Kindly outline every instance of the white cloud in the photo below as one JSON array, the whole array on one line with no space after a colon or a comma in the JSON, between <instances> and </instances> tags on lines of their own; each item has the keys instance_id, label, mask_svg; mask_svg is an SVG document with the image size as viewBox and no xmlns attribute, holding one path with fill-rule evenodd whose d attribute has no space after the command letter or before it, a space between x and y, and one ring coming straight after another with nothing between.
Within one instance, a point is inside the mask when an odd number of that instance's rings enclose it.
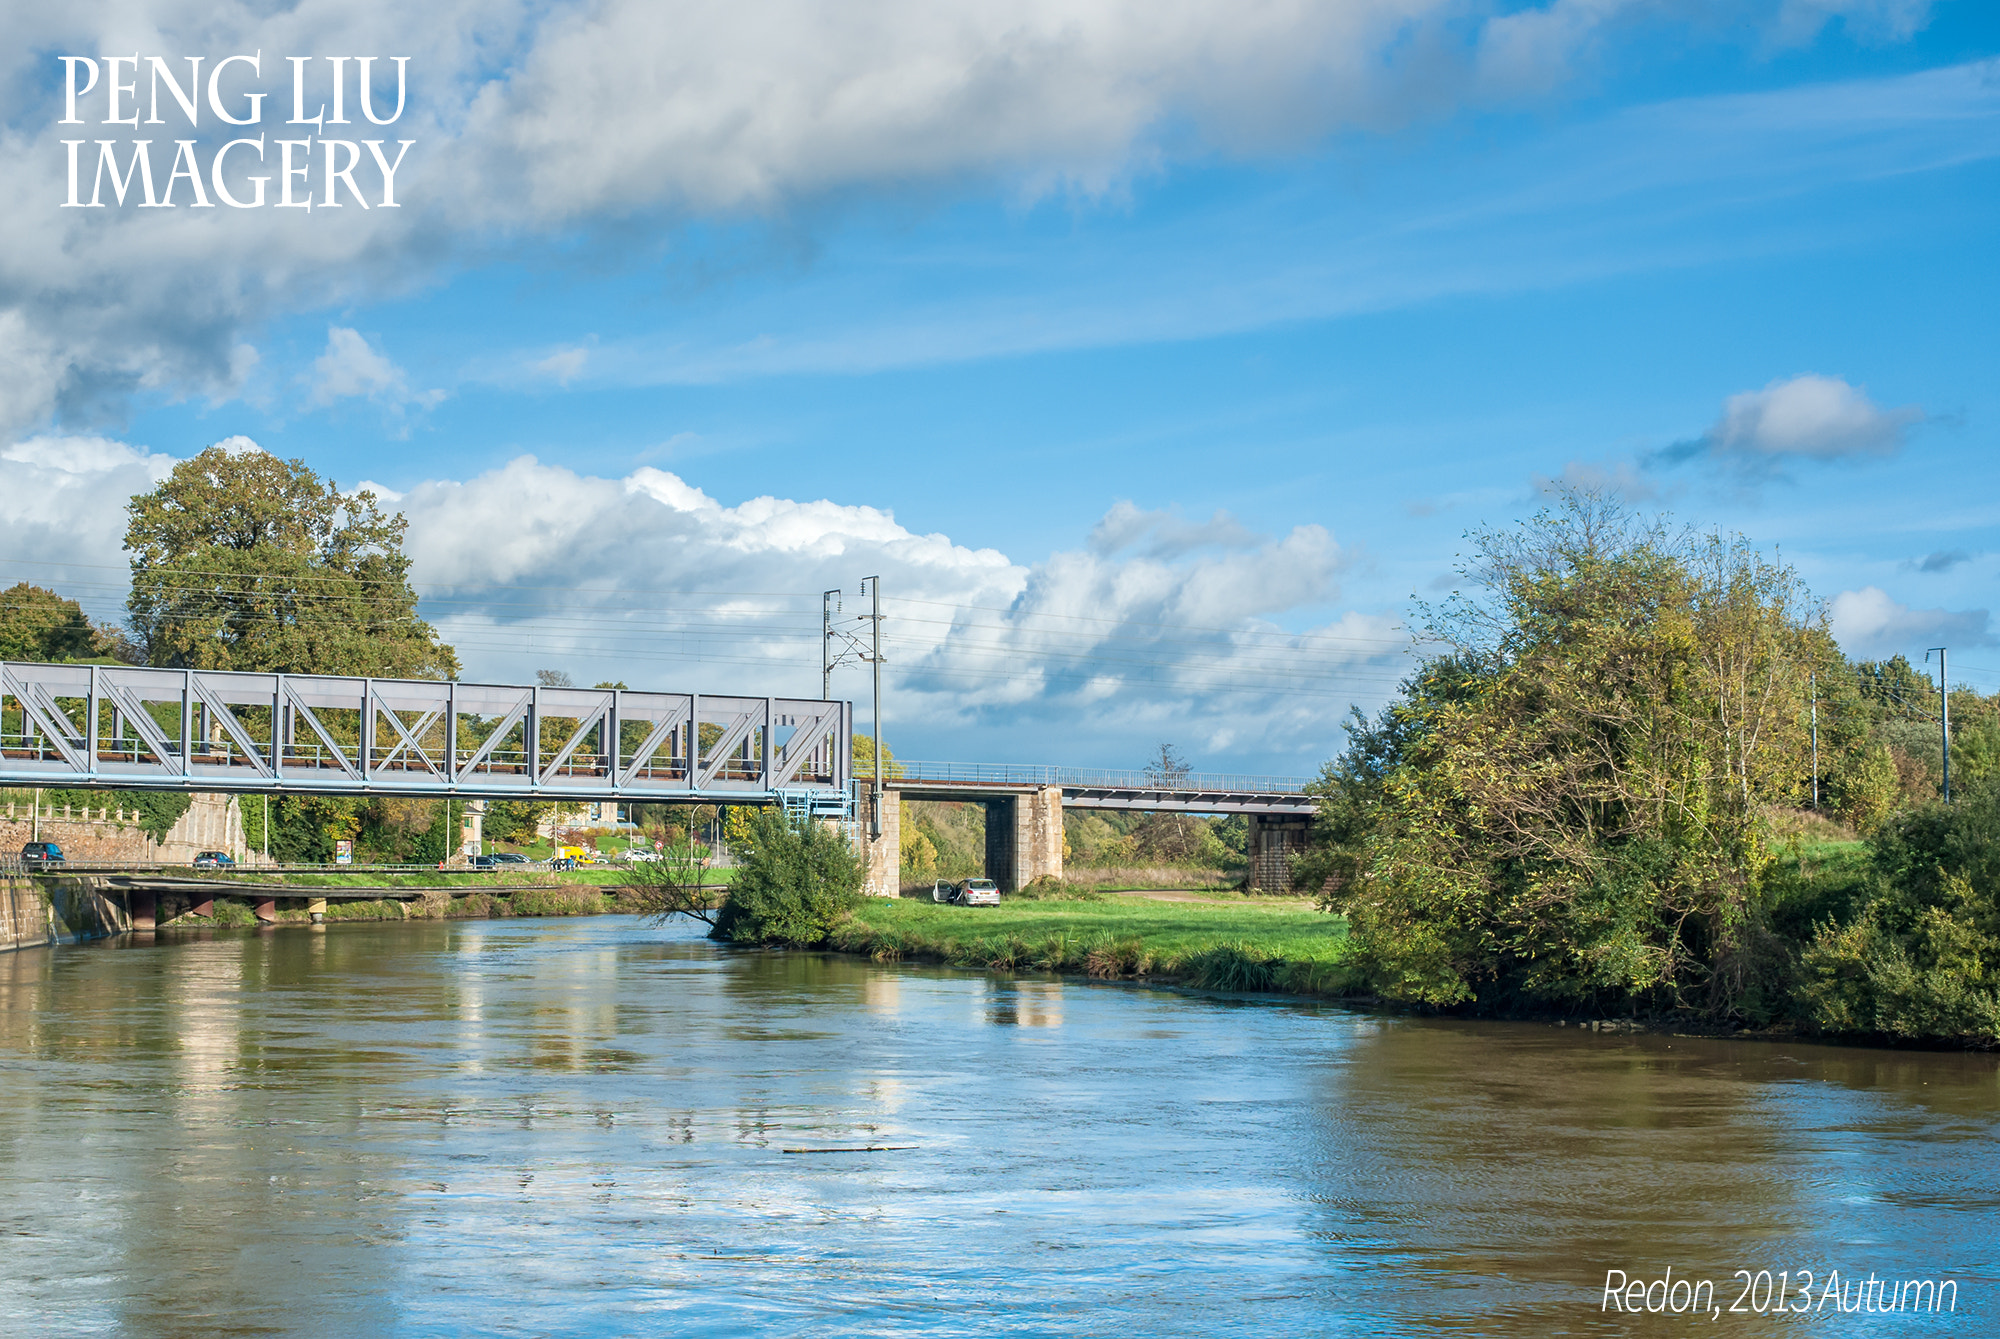
<instances>
[{"instance_id":1,"label":"white cloud","mask_svg":"<svg viewBox=\"0 0 2000 1339\"><path fill-rule=\"evenodd\" d=\"M1109 555L1144 543L1142 551L1147 557L1173 558L1205 548L1233 549L1258 546L1259 539L1225 511L1218 509L1207 522L1189 522L1175 510L1142 510L1129 501L1121 500L1094 526L1088 542L1092 551Z\"/></svg>"},{"instance_id":2,"label":"white cloud","mask_svg":"<svg viewBox=\"0 0 2000 1339\"><path fill-rule=\"evenodd\" d=\"M1862 390L1837 377L1809 374L1772 382L1761 390L1736 393L1726 399L1721 417L1702 439L1717 456L1770 460L1783 457L1803 457L1821 460L1892 453L1901 446L1906 430L1925 416L1915 405L1886 410L1874 404Z\"/></svg>"},{"instance_id":3,"label":"white cloud","mask_svg":"<svg viewBox=\"0 0 2000 1339\"><path fill-rule=\"evenodd\" d=\"M1347 557L1324 528L1304 525L1280 537L1255 535L1224 517L1227 544L1151 543L1130 554L1086 546L1031 562L912 529L879 507L763 496L728 506L679 476L647 466L619 479L596 478L524 457L473 479L432 481L384 498L409 518L407 545L427 615L459 650L468 678L522 682L540 668L562 668L584 683L607 680L718 693L818 694L821 591L845 590L844 620L861 610L857 581L879 573L886 601L887 715L896 748L1005 760L1111 765L1136 761L1161 740L1175 740L1211 769L1309 771L1340 747L1340 720L1349 702L1379 703L1404 668L1407 642L1393 619L1351 612L1331 616ZM174 460L99 438L38 438L6 449L8 476L23 483L0 500L0 559L43 563L21 571L41 584L97 595L86 604L102 618L122 607L124 498L163 479ZM1099 529L1137 520L1140 543L1181 521L1128 507L1114 510ZM836 695L864 698L867 674L851 665L835 684Z\"/></svg>"},{"instance_id":4,"label":"white cloud","mask_svg":"<svg viewBox=\"0 0 2000 1339\"><path fill-rule=\"evenodd\" d=\"M444 399L444 391L412 392L403 371L352 328L330 327L326 349L312 366L309 382L311 387L310 404L323 407L348 398L364 398L395 410L409 405L432 406Z\"/></svg>"},{"instance_id":5,"label":"white cloud","mask_svg":"<svg viewBox=\"0 0 2000 1339\"><path fill-rule=\"evenodd\" d=\"M571 347L558 350L532 364L532 370L539 374L550 378L565 386L581 374L588 360L590 350L580 347Z\"/></svg>"},{"instance_id":6,"label":"white cloud","mask_svg":"<svg viewBox=\"0 0 2000 1339\"><path fill-rule=\"evenodd\" d=\"M1831 600L1830 619L1833 634L1845 652L1852 657L1873 659L1902 654L1915 658L1928 648L1940 645L1964 647L1993 645L1995 641L1987 610L1948 611L1941 609L1918 610L1898 602L1878 587L1870 586L1854 591L1843 591Z\"/></svg>"},{"instance_id":7,"label":"white cloud","mask_svg":"<svg viewBox=\"0 0 2000 1339\"><path fill-rule=\"evenodd\" d=\"M912 530L877 507L761 496L727 506L675 474L648 467L619 480L590 477L525 457L469 481L424 483L402 497L416 579L444 588L428 595L439 626L480 675L517 678L541 666L568 669L579 681L692 682L708 691L817 692L821 590L844 589L851 618L860 577L880 574L887 603L889 718L899 737L942 741L992 757L1136 757L1161 737L1196 743L1229 735L1232 754L1307 769L1338 747L1338 721L1348 699L1376 702L1399 671L1406 642L1391 619L1351 614L1299 633L1277 622L1336 601L1343 554L1324 529L1304 526L1279 539L1251 535L1224 517L1228 546L1157 544L1128 559L1095 547L1030 563ZM1098 529L1140 522L1134 536L1154 534L1163 517L1123 506ZM866 677L854 668L835 692L859 697Z\"/></svg>"},{"instance_id":8,"label":"white cloud","mask_svg":"<svg viewBox=\"0 0 2000 1339\"><path fill-rule=\"evenodd\" d=\"M973 182L1012 191L1105 190L1172 159L1283 150L1345 127L1392 125L1475 100L1556 84L1626 5L1564 0L1493 18L1459 0L1267 0L1233 7L1206 0L878 0L866 5L760 0L726 6L618 0L589 5L460 0L417 6L378 0L307 0L280 7L151 0L143 6L4 6L0 19L0 441L40 429L58 415L115 409L135 390L224 398L241 393L256 364L243 333L276 314L396 295L430 279L441 259L510 238L643 215L652 220L789 208L834 193ZM289 95L281 52L391 52L411 57L412 103L394 133L417 141L398 177L399 210L56 209L67 189L50 52L254 52L266 52L264 83L280 105ZM1838 15L1873 16L1890 36L1909 27L1922 7L1881 0L1791 0L1781 14L1765 4L1754 22L1806 33ZM1644 5L1656 22L1696 21L1709 7L1700 0ZM1504 47L1506 78L1474 78L1475 67Z\"/></svg>"},{"instance_id":9,"label":"white cloud","mask_svg":"<svg viewBox=\"0 0 2000 1339\"><path fill-rule=\"evenodd\" d=\"M175 459L98 436L41 436L0 448L7 484L0 497L0 584L21 580L62 590L80 601L93 618L122 620L127 568L122 547L126 522L125 499L151 490L171 472Z\"/></svg>"}]
</instances>

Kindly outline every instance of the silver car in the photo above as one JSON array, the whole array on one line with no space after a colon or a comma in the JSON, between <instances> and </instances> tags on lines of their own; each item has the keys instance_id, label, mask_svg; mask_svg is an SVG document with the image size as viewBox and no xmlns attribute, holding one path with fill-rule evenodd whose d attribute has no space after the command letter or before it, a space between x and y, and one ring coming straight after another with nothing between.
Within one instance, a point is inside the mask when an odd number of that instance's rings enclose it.
<instances>
[{"instance_id":1,"label":"silver car","mask_svg":"<svg viewBox=\"0 0 2000 1339\"><path fill-rule=\"evenodd\" d=\"M933 884L932 898L934 902L965 906L999 906L1001 895L996 883L989 879L980 878L960 881L956 883L940 880Z\"/></svg>"}]
</instances>

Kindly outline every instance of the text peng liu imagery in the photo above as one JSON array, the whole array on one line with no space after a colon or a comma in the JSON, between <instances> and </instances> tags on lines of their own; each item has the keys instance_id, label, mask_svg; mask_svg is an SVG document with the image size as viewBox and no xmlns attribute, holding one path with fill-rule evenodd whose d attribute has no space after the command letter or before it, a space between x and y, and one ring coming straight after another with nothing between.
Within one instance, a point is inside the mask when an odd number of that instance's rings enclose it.
<instances>
[{"instance_id":1,"label":"text peng liu imagery","mask_svg":"<svg viewBox=\"0 0 2000 1339\"><path fill-rule=\"evenodd\" d=\"M265 59L257 52L220 58L123 55L57 57L63 67L63 126L131 127L123 138L65 138L68 189L63 208L290 208L397 208L396 175L415 140L326 135L329 126L393 127L407 108L407 57L289 56L290 117L266 131ZM377 62L395 65L394 109L384 114L386 71L376 71ZM273 59L273 75L283 76L280 61Z\"/></svg>"}]
</instances>

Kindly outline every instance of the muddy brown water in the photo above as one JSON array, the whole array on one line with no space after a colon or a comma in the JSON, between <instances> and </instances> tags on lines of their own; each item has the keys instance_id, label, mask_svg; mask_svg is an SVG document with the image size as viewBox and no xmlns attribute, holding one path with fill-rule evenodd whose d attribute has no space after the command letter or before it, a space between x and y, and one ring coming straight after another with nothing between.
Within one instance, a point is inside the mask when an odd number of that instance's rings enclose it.
<instances>
[{"instance_id":1,"label":"muddy brown water","mask_svg":"<svg viewBox=\"0 0 2000 1339\"><path fill-rule=\"evenodd\" d=\"M685 928L597 916L572 920L361 924L182 934L0 956L0 1332L17 1335L1452 1335L2000 1333L2000 1081L1993 1058L1381 1017L1327 1007L719 949ZM1917 1281L1952 1282L1950 1311L1861 1309L1910 1301ZM1607 1309L1607 1274L1640 1284L1636 1313ZM874 1154L784 1152L909 1144Z\"/></svg>"}]
</instances>

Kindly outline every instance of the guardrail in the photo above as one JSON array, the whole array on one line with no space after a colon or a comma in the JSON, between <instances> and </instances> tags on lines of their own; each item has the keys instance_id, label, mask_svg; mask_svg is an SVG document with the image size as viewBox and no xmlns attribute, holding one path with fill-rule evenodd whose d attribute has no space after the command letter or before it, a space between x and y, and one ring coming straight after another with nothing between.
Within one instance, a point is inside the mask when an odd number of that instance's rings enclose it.
<instances>
[{"instance_id":1,"label":"guardrail","mask_svg":"<svg viewBox=\"0 0 2000 1339\"><path fill-rule=\"evenodd\" d=\"M885 761L885 780L1002 785L1055 786L1096 789L1210 793L1303 794L1312 778L1231 774L1189 773L1167 776L1140 770L1090 769L1054 766L894 760ZM856 769L864 783L868 776L864 765Z\"/></svg>"}]
</instances>

